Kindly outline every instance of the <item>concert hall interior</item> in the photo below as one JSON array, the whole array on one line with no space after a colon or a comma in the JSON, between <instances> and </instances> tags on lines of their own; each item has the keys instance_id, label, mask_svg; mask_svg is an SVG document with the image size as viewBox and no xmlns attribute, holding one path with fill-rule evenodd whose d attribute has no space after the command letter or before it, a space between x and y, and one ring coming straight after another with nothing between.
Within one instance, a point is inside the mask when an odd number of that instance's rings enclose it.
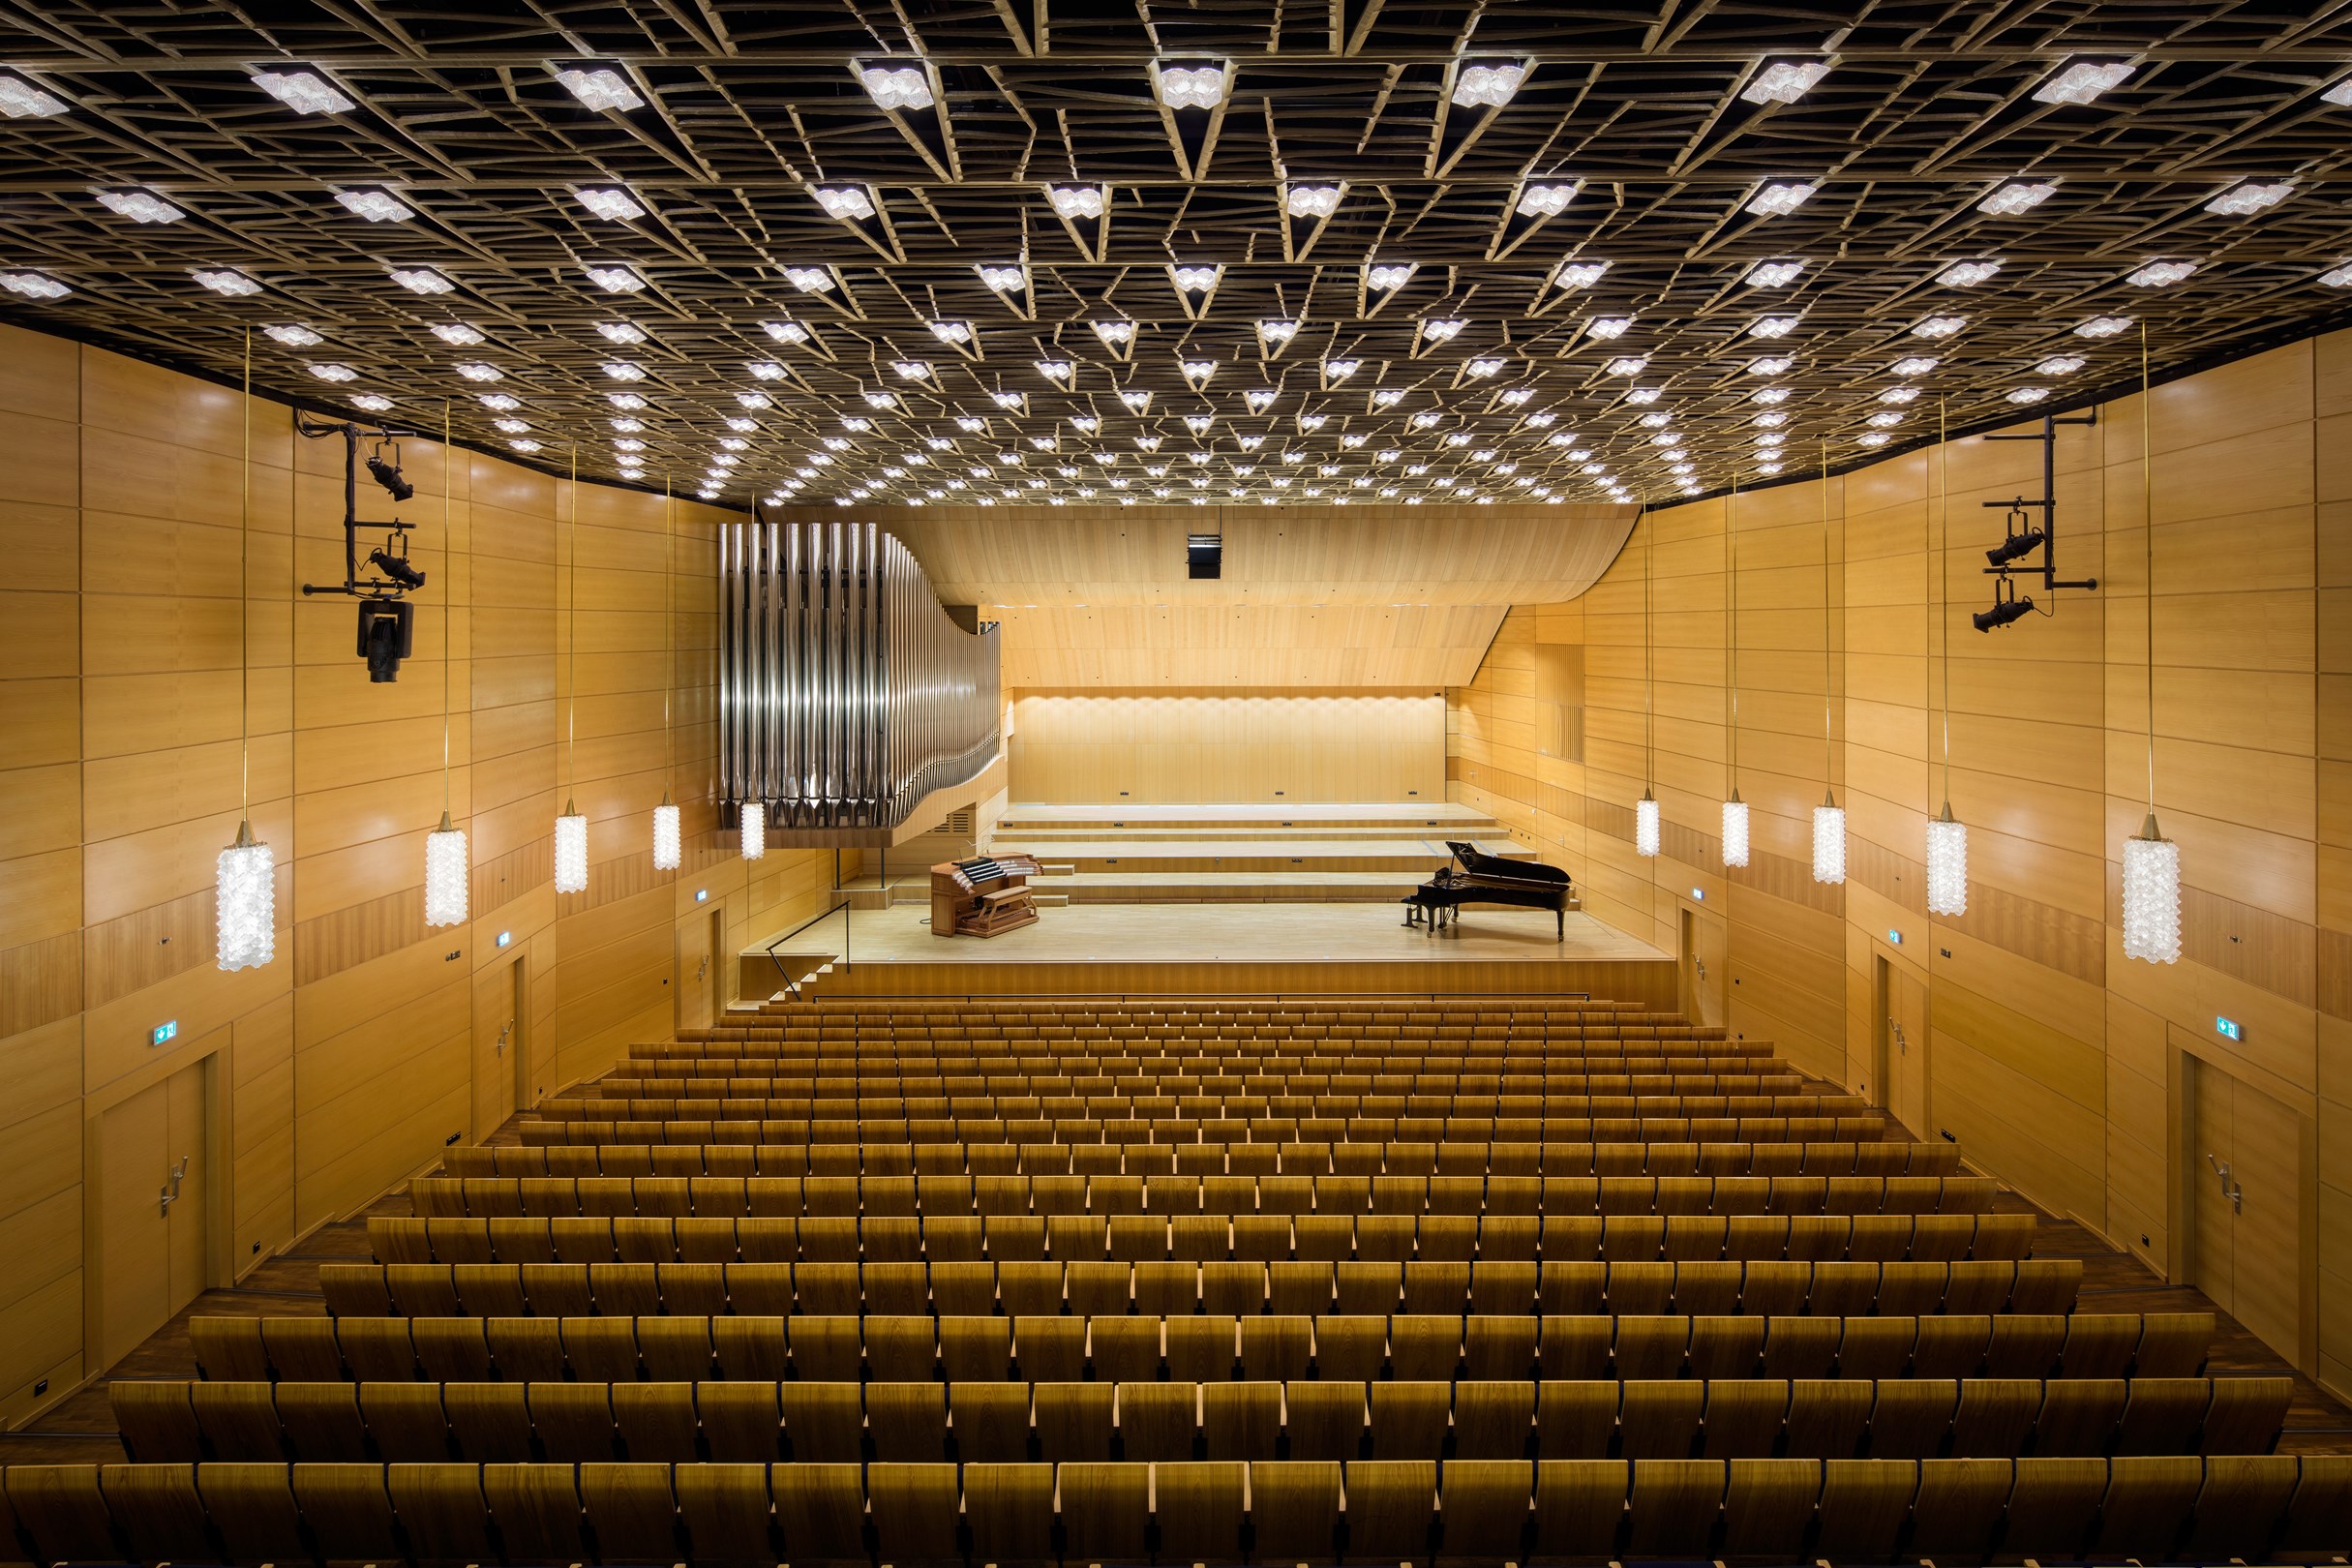
<instances>
[{"instance_id":1,"label":"concert hall interior","mask_svg":"<svg viewBox=\"0 0 2352 1568\"><path fill-rule=\"evenodd\" d=\"M2352 1561L2352 11L2240 0L1798 7L1767 0L1321 0L1306 3L187 0L0 11L0 1564L1032 1568Z\"/></svg>"}]
</instances>

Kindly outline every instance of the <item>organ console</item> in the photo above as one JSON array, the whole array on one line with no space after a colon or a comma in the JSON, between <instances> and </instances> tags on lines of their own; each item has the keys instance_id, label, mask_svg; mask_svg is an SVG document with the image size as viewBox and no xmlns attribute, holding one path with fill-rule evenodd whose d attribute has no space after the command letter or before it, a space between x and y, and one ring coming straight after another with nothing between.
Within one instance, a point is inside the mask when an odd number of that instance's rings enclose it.
<instances>
[{"instance_id":1,"label":"organ console","mask_svg":"<svg viewBox=\"0 0 2352 1568\"><path fill-rule=\"evenodd\" d=\"M1459 866L1447 865L1403 900L1407 913L1406 925L1424 924L1431 935L1458 915L1462 905L1474 903L1548 909L1555 913L1559 939L1564 941L1564 913L1577 905L1569 874L1541 862L1509 859L1492 856L1465 842L1446 841Z\"/></svg>"},{"instance_id":2,"label":"organ console","mask_svg":"<svg viewBox=\"0 0 2352 1568\"><path fill-rule=\"evenodd\" d=\"M1038 918L1028 878L1040 873L1040 862L1027 855L1009 855L935 864L931 868L931 932L936 936L969 935L990 937L1035 922Z\"/></svg>"}]
</instances>

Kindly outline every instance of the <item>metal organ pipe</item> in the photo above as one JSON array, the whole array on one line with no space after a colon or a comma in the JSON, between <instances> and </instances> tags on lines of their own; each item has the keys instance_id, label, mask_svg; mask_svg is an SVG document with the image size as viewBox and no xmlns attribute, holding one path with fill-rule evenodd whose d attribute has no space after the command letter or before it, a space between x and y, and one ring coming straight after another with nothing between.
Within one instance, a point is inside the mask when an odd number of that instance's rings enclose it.
<instances>
[{"instance_id":1,"label":"metal organ pipe","mask_svg":"<svg viewBox=\"0 0 2352 1568\"><path fill-rule=\"evenodd\" d=\"M897 826L926 796L976 776L995 756L1000 740L999 647L995 627L972 636L950 621L911 552L873 523L772 523L756 517L749 523L723 525L719 544L719 726L722 798L731 807L751 799L765 802L770 831L884 830Z\"/></svg>"}]
</instances>

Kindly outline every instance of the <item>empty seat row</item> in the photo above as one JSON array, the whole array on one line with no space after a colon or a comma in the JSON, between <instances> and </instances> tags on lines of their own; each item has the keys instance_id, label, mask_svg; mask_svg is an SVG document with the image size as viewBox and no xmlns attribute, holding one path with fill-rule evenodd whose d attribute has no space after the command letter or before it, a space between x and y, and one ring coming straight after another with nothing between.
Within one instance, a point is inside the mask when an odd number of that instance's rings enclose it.
<instances>
[{"instance_id":1,"label":"empty seat row","mask_svg":"<svg viewBox=\"0 0 2352 1568\"><path fill-rule=\"evenodd\" d=\"M2276 1444L2293 1389L2289 1377L2117 1379L1525 1381L993 1383L989 1382L645 1382L319 1383L115 1381L112 1408L134 1462L766 1462L1437 1459L1926 1458L2269 1453Z\"/></svg>"},{"instance_id":2,"label":"empty seat row","mask_svg":"<svg viewBox=\"0 0 2352 1568\"><path fill-rule=\"evenodd\" d=\"M2352 1533L2352 1456L1903 1460L1497 1460L1126 1463L315 1464L30 1465L0 1471L0 1539L35 1561L607 1563L1106 1563L1513 1561L1632 1556L1866 1561L2100 1558L2204 1562L2337 1550Z\"/></svg>"},{"instance_id":3,"label":"empty seat row","mask_svg":"<svg viewBox=\"0 0 2352 1568\"><path fill-rule=\"evenodd\" d=\"M1824 1317L1795 1316L1267 1315L667 1315L638 1314L283 1319L198 1318L197 1359L207 1378L396 1381L704 1380L925 1381L1343 1380L1724 1377L2057 1377L2193 1376L2202 1372L2215 1322L2212 1313Z\"/></svg>"},{"instance_id":4,"label":"empty seat row","mask_svg":"<svg viewBox=\"0 0 2352 1568\"><path fill-rule=\"evenodd\" d=\"M1335 1145L1221 1144L1153 1145L966 1144L788 1145L749 1144L481 1145L448 1149L443 1158L447 1177L716 1176L1095 1175L1255 1175L1396 1174L1583 1177L1951 1176L1960 1169L1956 1144L1905 1142L1575 1144L1448 1142L1432 1145Z\"/></svg>"},{"instance_id":5,"label":"empty seat row","mask_svg":"<svg viewBox=\"0 0 2352 1568\"><path fill-rule=\"evenodd\" d=\"M1040 1098L967 1101L962 1107L942 1098L923 1109L865 1111L857 1101L837 1101L831 1114L819 1114L812 1098L643 1098L578 1095L545 1100L534 1112L544 1119L771 1119L818 1122L950 1118L955 1120L1042 1120L1058 1127L1131 1123L1177 1126L1218 1120L1311 1126L1319 1122L1355 1135L1440 1138L1454 1119L1499 1117L1497 1101L1490 1101L1459 1111L1407 1112L1402 1097L1385 1106L1374 1097L1333 1100L1332 1108L1303 1113L1275 1111L1265 1097L1205 1098L1198 1108L1146 1117L1122 1096L1072 1101L1057 1112ZM1591 1094L1548 1096L1524 1111L1521 1118L1816 1116L1862 1113L1868 1102L1851 1094L1824 1092L1783 1094Z\"/></svg>"},{"instance_id":6,"label":"empty seat row","mask_svg":"<svg viewBox=\"0 0 2352 1568\"><path fill-rule=\"evenodd\" d=\"M527 1116L517 1126L523 1143L656 1144L870 1145L885 1143L1154 1144L1181 1149L1192 1144L1296 1144L1305 1126L1323 1143L1399 1141L1398 1124L1365 1122L1329 1128L1293 1121L1207 1120L1150 1123L1048 1122L969 1118L818 1122L773 1119L548 1119ZM1561 1144L1622 1142L1773 1142L1881 1141L1891 1126L1876 1112L1834 1115L1772 1116L1570 1117L1466 1119L1458 1131L1432 1130L1427 1139Z\"/></svg>"},{"instance_id":7,"label":"empty seat row","mask_svg":"<svg viewBox=\"0 0 2352 1568\"><path fill-rule=\"evenodd\" d=\"M1542 1095L1595 1075L1698 1077L1724 1074L1784 1078L1790 1091L1806 1087L1805 1077L1774 1058L1716 1053L1701 1046L1630 1054L1466 1065L1459 1056L1404 1058L1392 1068L1382 1057L1253 1050L1229 1060L1184 1057L1137 1057L1110 1049L1061 1058L980 1058L931 1052L865 1056L845 1064L829 1059L788 1059L756 1051L620 1059L602 1080L608 1083L673 1078L774 1080L779 1087L757 1092L811 1096L1151 1093L1353 1094ZM1669 1082L1663 1088L1696 1087Z\"/></svg>"},{"instance_id":8,"label":"empty seat row","mask_svg":"<svg viewBox=\"0 0 2352 1568\"><path fill-rule=\"evenodd\" d=\"M1901 1262L2016 1261L2028 1256L2034 1232L2031 1215L1950 1216L1805 1216L1545 1218L1336 1217L1156 1220L1145 1217L816 1218L509 1217L528 1223L501 1227L508 1247L536 1249L530 1225L544 1227L548 1256L518 1261L738 1263L744 1265L1028 1262L1091 1263L1379 1263ZM415 1221L384 1218L385 1262L416 1257ZM354 1272L372 1265L321 1265L330 1289L375 1289ZM425 1257L439 1257L428 1231Z\"/></svg>"},{"instance_id":9,"label":"empty seat row","mask_svg":"<svg viewBox=\"0 0 2352 1568\"><path fill-rule=\"evenodd\" d=\"M802 1263L791 1266L793 1310L828 1313L976 1315L1113 1311L1307 1313L1376 1312L1581 1314L1717 1313L1845 1315L2071 1312L2083 1278L2080 1259L1941 1262L1079 1262ZM376 1254L386 1263L450 1269L627 1265L691 1266L672 1292L724 1295L728 1277L706 1272L729 1264L739 1288L754 1268L732 1253L725 1222L641 1221L449 1221L373 1217L368 1223ZM502 1277L451 1274L447 1288L457 1300L473 1291L503 1292ZM384 1289L405 1299L441 1291L438 1280L387 1275ZM338 1276L337 1292L366 1291Z\"/></svg>"},{"instance_id":10,"label":"empty seat row","mask_svg":"<svg viewBox=\"0 0 2352 1568\"><path fill-rule=\"evenodd\" d=\"M1219 1217L1748 1215L1885 1215L1989 1213L1999 1190L1990 1178L1963 1176L1755 1176L1077 1175L1005 1175L417 1178L408 1185L414 1212L425 1217L614 1216L666 1217L1019 1216L1180 1220Z\"/></svg>"},{"instance_id":11,"label":"empty seat row","mask_svg":"<svg viewBox=\"0 0 2352 1568\"><path fill-rule=\"evenodd\" d=\"M809 1116L947 1114L945 1110L907 1110L909 1104L952 1107L952 1114L1113 1114L1123 1104L1147 1117L1212 1114L1229 1098L1260 1114L1312 1116L1496 1114L1498 1106L1524 1105L1500 1114L1541 1114L1548 1100L1598 1096L1770 1096L1819 1093L1797 1074L1703 1067L1697 1058L1673 1072L1551 1072L1506 1089L1499 1074L1404 1073L1311 1073L1205 1077L1187 1071L1157 1075L873 1073L851 1079L814 1080L799 1072L736 1072L699 1066L691 1072L644 1073L621 1070L574 1091L589 1098L797 1100L810 1107L791 1114ZM1040 1108L1013 1111L1013 1103Z\"/></svg>"}]
</instances>

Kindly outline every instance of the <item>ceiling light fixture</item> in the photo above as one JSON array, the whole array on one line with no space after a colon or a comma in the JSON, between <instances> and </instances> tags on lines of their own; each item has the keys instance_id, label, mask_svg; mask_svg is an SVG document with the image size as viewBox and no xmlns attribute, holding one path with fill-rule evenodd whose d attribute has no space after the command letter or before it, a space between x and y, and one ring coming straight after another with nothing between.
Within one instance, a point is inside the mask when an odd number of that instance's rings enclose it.
<instances>
[{"instance_id":1,"label":"ceiling light fixture","mask_svg":"<svg viewBox=\"0 0 2352 1568\"><path fill-rule=\"evenodd\" d=\"M37 301L49 302L64 298L73 292L72 288L60 281L42 273L23 271L0 272L0 287L12 293Z\"/></svg>"},{"instance_id":2,"label":"ceiling light fixture","mask_svg":"<svg viewBox=\"0 0 2352 1568\"><path fill-rule=\"evenodd\" d=\"M1068 186L1056 185L1046 187L1047 200L1057 215L1067 221L1081 219L1094 220L1101 218L1105 210L1106 190L1099 186Z\"/></svg>"},{"instance_id":3,"label":"ceiling light fixture","mask_svg":"<svg viewBox=\"0 0 2352 1568\"><path fill-rule=\"evenodd\" d=\"M1581 191L1581 181L1563 184L1529 185L1523 190L1515 206L1516 216L1530 218L1551 218L1563 213Z\"/></svg>"},{"instance_id":4,"label":"ceiling light fixture","mask_svg":"<svg viewBox=\"0 0 2352 1568\"><path fill-rule=\"evenodd\" d=\"M262 330L266 336L286 347L310 347L324 341L321 335L302 324L279 324L266 326ZM441 328L436 327L437 335Z\"/></svg>"},{"instance_id":5,"label":"ceiling light fixture","mask_svg":"<svg viewBox=\"0 0 2352 1568\"><path fill-rule=\"evenodd\" d=\"M2074 355L2054 355L2040 361L2033 368L2035 374L2048 377L2061 377L2070 375L2082 369L2087 362L2083 357Z\"/></svg>"},{"instance_id":6,"label":"ceiling light fixture","mask_svg":"<svg viewBox=\"0 0 2352 1568\"><path fill-rule=\"evenodd\" d=\"M240 668L240 824L231 845L221 851L216 863L216 962L221 971L231 972L267 965L275 957L275 862L271 846L255 838L250 822L250 648L247 597L238 594ZM247 582L249 520L251 491L252 357L250 328L245 339L242 396L243 444L240 519L240 583Z\"/></svg>"},{"instance_id":7,"label":"ceiling light fixture","mask_svg":"<svg viewBox=\"0 0 2352 1568\"><path fill-rule=\"evenodd\" d=\"M877 215L874 206L865 190L856 187L818 187L813 191L814 197L828 216L843 223L869 220Z\"/></svg>"},{"instance_id":8,"label":"ceiling light fixture","mask_svg":"<svg viewBox=\"0 0 2352 1568\"><path fill-rule=\"evenodd\" d=\"M2168 287L2185 281L2198 271L2198 264L2188 260L2168 259L2151 261L2127 275L2125 281L2135 286L2146 287Z\"/></svg>"},{"instance_id":9,"label":"ceiling light fixture","mask_svg":"<svg viewBox=\"0 0 2352 1568\"><path fill-rule=\"evenodd\" d=\"M572 69L558 70L556 77L586 108L598 112L632 111L644 106L644 100L624 76L611 68Z\"/></svg>"},{"instance_id":10,"label":"ceiling light fixture","mask_svg":"<svg viewBox=\"0 0 2352 1568\"><path fill-rule=\"evenodd\" d=\"M1934 340L1949 338L1964 329L1968 317L1956 316L1938 316L1923 318L1909 329L1912 336Z\"/></svg>"},{"instance_id":11,"label":"ceiling light fixture","mask_svg":"<svg viewBox=\"0 0 2352 1568\"><path fill-rule=\"evenodd\" d=\"M2080 106L2089 104L2104 93L2120 85L2130 76L2134 68L2130 63L2118 61L2076 61L2057 72L2033 93L2035 101L2056 106Z\"/></svg>"},{"instance_id":12,"label":"ceiling light fixture","mask_svg":"<svg viewBox=\"0 0 2352 1568\"><path fill-rule=\"evenodd\" d=\"M1989 215L2006 217L2020 216L2044 202L2055 194L2059 183L2056 179L2031 180L2021 178L2007 181L1991 192L1977 203L1977 210Z\"/></svg>"},{"instance_id":13,"label":"ceiling light fixture","mask_svg":"<svg viewBox=\"0 0 2352 1568\"><path fill-rule=\"evenodd\" d=\"M1284 211L1293 218L1327 219L1335 213L1342 196L1340 187L1325 185L1300 185L1288 187L1284 196Z\"/></svg>"},{"instance_id":14,"label":"ceiling light fixture","mask_svg":"<svg viewBox=\"0 0 2352 1568\"><path fill-rule=\"evenodd\" d=\"M589 265L585 270L590 281L605 291L617 293L632 293L643 290L647 286L647 281L631 267L619 265Z\"/></svg>"},{"instance_id":15,"label":"ceiling light fixture","mask_svg":"<svg viewBox=\"0 0 2352 1568\"><path fill-rule=\"evenodd\" d=\"M1808 182L1767 182L1745 204L1745 210L1754 215L1766 218L1785 216L1794 212L1817 193L1818 186Z\"/></svg>"},{"instance_id":16,"label":"ceiling light fixture","mask_svg":"<svg viewBox=\"0 0 2352 1568\"><path fill-rule=\"evenodd\" d=\"M1161 101L1171 109L1208 111L1224 102L1228 87L1227 74L1221 66L1211 64L1192 67L1154 66L1152 75Z\"/></svg>"},{"instance_id":17,"label":"ceiling light fixture","mask_svg":"<svg viewBox=\"0 0 2352 1568\"><path fill-rule=\"evenodd\" d=\"M1999 260L1986 258L1957 261L1948 265L1937 275L1936 281L1945 286L1965 288L1975 286L1989 280L2000 272L2002 264Z\"/></svg>"},{"instance_id":18,"label":"ceiling light fixture","mask_svg":"<svg viewBox=\"0 0 2352 1568\"><path fill-rule=\"evenodd\" d=\"M404 222L415 217L412 209L384 191L372 189L336 192L336 200L347 210L372 223Z\"/></svg>"},{"instance_id":19,"label":"ceiling light fixture","mask_svg":"<svg viewBox=\"0 0 2352 1568\"><path fill-rule=\"evenodd\" d=\"M67 102L21 75L0 74L0 114L11 119L54 117L69 112L71 106Z\"/></svg>"},{"instance_id":20,"label":"ceiling light fixture","mask_svg":"<svg viewBox=\"0 0 2352 1568\"><path fill-rule=\"evenodd\" d=\"M1798 325L1799 318L1794 317L1764 317L1754 319L1747 327L1748 336L1769 340L1784 338Z\"/></svg>"},{"instance_id":21,"label":"ceiling light fixture","mask_svg":"<svg viewBox=\"0 0 2352 1568\"><path fill-rule=\"evenodd\" d=\"M1459 108L1498 108L1509 103L1523 84L1526 75L1526 67L1517 61L1463 66L1457 75L1449 102Z\"/></svg>"},{"instance_id":22,"label":"ceiling light fixture","mask_svg":"<svg viewBox=\"0 0 2352 1568\"><path fill-rule=\"evenodd\" d=\"M616 188L574 188L573 195L576 200L596 218L611 222L624 222L644 217L647 211L628 192Z\"/></svg>"},{"instance_id":23,"label":"ceiling light fixture","mask_svg":"<svg viewBox=\"0 0 2352 1568\"><path fill-rule=\"evenodd\" d=\"M452 346L467 347L480 344L486 341L486 336L478 329L466 322L437 322L430 329L437 339Z\"/></svg>"},{"instance_id":24,"label":"ceiling light fixture","mask_svg":"<svg viewBox=\"0 0 2352 1568\"><path fill-rule=\"evenodd\" d=\"M1417 272L1417 263L1407 261L1387 263L1366 263L1364 276L1369 289L1375 293L1393 293L1405 286Z\"/></svg>"},{"instance_id":25,"label":"ceiling light fixture","mask_svg":"<svg viewBox=\"0 0 2352 1568\"><path fill-rule=\"evenodd\" d=\"M90 193L100 204L118 216L139 224L167 224L182 220L186 215L182 209L149 191L136 188L125 190L94 189Z\"/></svg>"},{"instance_id":26,"label":"ceiling light fixture","mask_svg":"<svg viewBox=\"0 0 2352 1568\"><path fill-rule=\"evenodd\" d=\"M1554 269L1551 278L1552 286L1564 290L1573 290L1593 286L1608 272L1611 263L1607 261L1581 261L1563 260Z\"/></svg>"},{"instance_id":27,"label":"ceiling light fixture","mask_svg":"<svg viewBox=\"0 0 2352 1568\"><path fill-rule=\"evenodd\" d=\"M1757 74L1739 93L1740 99L1753 104L1794 104L1827 75L1830 66L1825 61L1774 61Z\"/></svg>"},{"instance_id":28,"label":"ceiling light fixture","mask_svg":"<svg viewBox=\"0 0 2352 1568\"><path fill-rule=\"evenodd\" d=\"M859 80L878 106L889 111L930 108L936 101L925 72L919 66L892 66L873 65L859 69Z\"/></svg>"},{"instance_id":29,"label":"ceiling light fixture","mask_svg":"<svg viewBox=\"0 0 2352 1568\"><path fill-rule=\"evenodd\" d=\"M1598 317L1587 319L1584 324L1586 333L1596 340L1613 341L1624 335L1634 323L1634 318L1629 317Z\"/></svg>"},{"instance_id":30,"label":"ceiling light fixture","mask_svg":"<svg viewBox=\"0 0 2352 1568\"><path fill-rule=\"evenodd\" d=\"M243 272L233 269L192 269L190 276L203 287L227 297L248 297L261 293L264 286Z\"/></svg>"},{"instance_id":31,"label":"ceiling light fixture","mask_svg":"<svg viewBox=\"0 0 2352 1568\"><path fill-rule=\"evenodd\" d=\"M1603 368L1605 374L1614 377L1632 377L1640 375L1648 366L1647 356L1627 356L1609 360Z\"/></svg>"},{"instance_id":32,"label":"ceiling light fixture","mask_svg":"<svg viewBox=\"0 0 2352 1568\"><path fill-rule=\"evenodd\" d=\"M438 271L429 268L394 269L389 274L392 281L399 286L420 295L440 295L452 292L456 286L452 281Z\"/></svg>"},{"instance_id":33,"label":"ceiling light fixture","mask_svg":"<svg viewBox=\"0 0 2352 1568\"><path fill-rule=\"evenodd\" d=\"M1001 295L1026 291L1026 274L1020 264L1002 264L980 263L976 268L985 286Z\"/></svg>"},{"instance_id":34,"label":"ceiling light fixture","mask_svg":"<svg viewBox=\"0 0 2352 1568\"><path fill-rule=\"evenodd\" d=\"M1766 288L1782 287L1794 283L1803 272L1806 265L1805 261L1793 259L1758 263L1748 271L1743 280L1748 286Z\"/></svg>"},{"instance_id":35,"label":"ceiling light fixture","mask_svg":"<svg viewBox=\"0 0 2352 1568\"><path fill-rule=\"evenodd\" d=\"M332 382L347 382L357 378L357 373L348 367L338 363L317 363L307 366L310 374L318 378Z\"/></svg>"},{"instance_id":36,"label":"ceiling light fixture","mask_svg":"<svg viewBox=\"0 0 2352 1568\"><path fill-rule=\"evenodd\" d=\"M2205 211L2222 216L2249 217L2278 205L2292 195L2297 184L2293 178L2273 181L2247 180L2223 189L2206 203Z\"/></svg>"}]
</instances>

